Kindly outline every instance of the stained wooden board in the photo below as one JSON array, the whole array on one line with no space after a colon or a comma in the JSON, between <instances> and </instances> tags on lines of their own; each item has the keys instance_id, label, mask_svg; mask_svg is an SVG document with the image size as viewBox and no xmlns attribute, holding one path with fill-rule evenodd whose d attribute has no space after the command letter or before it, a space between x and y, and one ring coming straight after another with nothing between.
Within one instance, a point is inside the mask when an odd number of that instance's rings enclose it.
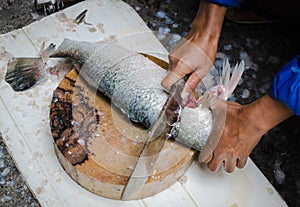
<instances>
[{"instance_id":1,"label":"stained wooden board","mask_svg":"<svg viewBox=\"0 0 300 207\"><path fill-rule=\"evenodd\" d=\"M79 184L95 194L114 199L121 199L122 193L141 153L147 139L147 129L131 122L126 115L119 110L105 97L89 86L78 74L74 68L65 77L54 91L50 109L50 123L56 151L58 157L66 172ZM132 199L140 199L154 195L169 187L177 181L184 174L191 164L196 152L170 139L165 144L154 165L154 173L151 175L142 175L148 178L143 188ZM166 68L168 64L152 56L147 55L151 60ZM151 143L155 145L156 140Z\"/></svg>"}]
</instances>

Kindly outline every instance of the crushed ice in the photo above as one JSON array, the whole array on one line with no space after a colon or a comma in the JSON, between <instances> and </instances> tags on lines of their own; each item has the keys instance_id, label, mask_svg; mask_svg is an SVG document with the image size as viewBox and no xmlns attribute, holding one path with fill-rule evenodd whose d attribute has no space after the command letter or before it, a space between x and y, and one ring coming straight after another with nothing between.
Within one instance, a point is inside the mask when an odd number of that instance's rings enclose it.
<instances>
[{"instance_id":1,"label":"crushed ice","mask_svg":"<svg viewBox=\"0 0 300 207\"><path fill-rule=\"evenodd\" d=\"M285 181L285 174L281 168L282 160L279 158L275 160L274 167L274 171L276 182L279 184L283 184Z\"/></svg>"},{"instance_id":2,"label":"crushed ice","mask_svg":"<svg viewBox=\"0 0 300 207\"><path fill-rule=\"evenodd\" d=\"M160 19L167 18L167 14L163 11L159 11L157 12L156 13L156 17Z\"/></svg>"}]
</instances>

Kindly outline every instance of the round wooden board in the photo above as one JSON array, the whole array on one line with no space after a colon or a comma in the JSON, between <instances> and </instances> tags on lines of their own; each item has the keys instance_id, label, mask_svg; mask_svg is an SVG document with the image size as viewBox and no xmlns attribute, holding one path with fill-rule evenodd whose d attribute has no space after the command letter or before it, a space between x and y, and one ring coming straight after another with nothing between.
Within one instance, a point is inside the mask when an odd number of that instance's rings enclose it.
<instances>
[{"instance_id":1,"label":"round wooden board","mask_svg":"<svg viewBox=\"0 0 300 207\"><path fill-rule=\"evenodd\" d=\"M59 85L54 91L50 111L50 124L55 147L56 153L61 164L67 173L80 185L90 191L98 195L113 199L121 200L123 191L138 159L147 138L147 130L137 125L130 122L126 116L115 107L111 103L108 99L94 90L79 76L74 68L64 78ZM154 173L151 175L147 175L147 181L141 190L129 199L140 199L154 195L169 187L182 177L191 164L196 152L178 143L173 140L169 139L164 145L154 165ZM164 68L168 68L168 64L152 56L143 54L147 57Z\"/></svg>"}]
</instances>

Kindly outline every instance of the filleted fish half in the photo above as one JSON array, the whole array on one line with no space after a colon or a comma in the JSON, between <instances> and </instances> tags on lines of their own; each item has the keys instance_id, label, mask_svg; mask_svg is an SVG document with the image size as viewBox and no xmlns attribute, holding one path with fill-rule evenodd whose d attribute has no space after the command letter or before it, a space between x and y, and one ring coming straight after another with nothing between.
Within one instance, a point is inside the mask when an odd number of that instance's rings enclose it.
<instances>
[{"instance_id":1,"label":"filleted fish half","mask_svg":"<svg viewBox=\"0 0 300 207\"><path fill-rule=\"evenodd\" d=\"M159 66L143 55L124 48L115 43L107 42L95 43L65 39L59 46L51 57L62 57L73 58L82 66L78 68L80 74L90 86L96 89L101 93L108 97L123 113L127 114L130 120L143 125L148 128L155 122L161 111L168 97L161 84L161 80L166 76L167 71ZM193 109L185 108L181 115L181 121L174 132L173 137L180 142L198 150L202 149L208 137L212 127L212 115L209 109L204 107L200 106ZM232 92L242 74L244 66L241 63L234 71L239 71L233 82L230 78L230 67L228 61L224 66L227 72L224 75L228 81L220 81L220 84L213 87L212 90L216 87L223 87L225 92L229 85L230 91L222 98L227 99ZM224 88L223 82L227 83Z\"/></svg>"}]
</instances>

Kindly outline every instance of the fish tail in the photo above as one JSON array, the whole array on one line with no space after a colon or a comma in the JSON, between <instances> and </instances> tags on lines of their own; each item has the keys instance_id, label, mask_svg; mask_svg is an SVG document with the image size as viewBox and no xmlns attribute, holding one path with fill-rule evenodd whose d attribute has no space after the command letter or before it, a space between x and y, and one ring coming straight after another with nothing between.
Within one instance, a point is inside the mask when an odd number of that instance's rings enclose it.
<instances>
[{"instance_id":1,"label":"fish tail","mask_svg":"<svg viewBox=\"0 0 300 207\"><path fill-rule=\"evenodd\" d=\"M46 66L41 57L39 58L15 58L11 60L8 64L7 72L5 77L5 81L10 84L11 87L16 91L23 91L37 85L47 79Z\"/></svg>"},{"instance_id":2,"label":"fish tail","mask_svg":"<svg viewBox=\"0 0 300 207\"><path fill-rule=\"evenodd\" d=\"M89 56L88 56L90 51L86 51L85 48L87 48L87 45L92 43L85 42L81 42L72 40L65 38L55 51L55 52L50 55L50 58L71 58L76 60L79 64L83 64L85 60L89 58ZM92 51L95 48L91 48Z\"/></svg>"}]
</instances>

